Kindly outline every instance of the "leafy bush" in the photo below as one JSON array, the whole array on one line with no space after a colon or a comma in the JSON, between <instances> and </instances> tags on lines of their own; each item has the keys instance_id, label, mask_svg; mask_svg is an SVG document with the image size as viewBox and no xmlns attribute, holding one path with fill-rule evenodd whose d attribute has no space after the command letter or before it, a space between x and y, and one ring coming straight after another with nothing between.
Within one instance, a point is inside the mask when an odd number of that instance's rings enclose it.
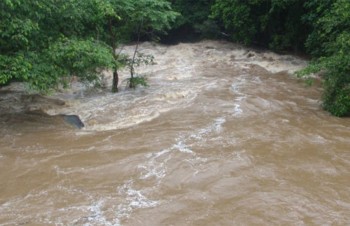
<instances>
[{"instance_id":1,"label":"leafy bush","mask_svg":"<svg viewBox=\"0 0 350 226\"><path fill-rule=\"evenodd\" d=\"M133 77L128 79L128 85L129 87L134 89L138 86L142 86L147 87L148 85L146 77L142 76L135 76Z\"/></svg>"},{"instance_id":2,"label":"leafy bush","mask_svg":"<svg viewBox=\"0 0 350 226\"><path fill-rule=\"evenodd\" d=\"M124 66L115 50L120 43L127 40L142 29L143 34L151 35L162 32L169 28L178 14L172 10L170 2L163 0L115 0L111 1L99 0L68 0L64 1L50 0L6 0L0 2L0 86L15 80L28 82L32 88L45 92L63 85L68 85L69 77L74 75L85 81L90 82L98 81L98 75L101 69L113 69L113 90L117 91L118 79L118 69Z\"/></svg>"},{"instance_id":3,"label":"leafy bush","mask_svg":"<svg viewBox=\"0 0 350 226\"><path fill-rule=\"evenodd\" d=\"M317 57L320 53L323 56L316 60L304 70L299 73L301 75L307 76L308 74L316 72L323 71L324 82L323 105L324 109L337 116L345 116L350 114L350 1L344 0L336 0L331 6L330 10L326 11L315 23L315 29L308 39L307 45L315 47L313 52ZM317 45L311 44L315 42L315 37L319 37Z\"/></svg>"}]
</instances>

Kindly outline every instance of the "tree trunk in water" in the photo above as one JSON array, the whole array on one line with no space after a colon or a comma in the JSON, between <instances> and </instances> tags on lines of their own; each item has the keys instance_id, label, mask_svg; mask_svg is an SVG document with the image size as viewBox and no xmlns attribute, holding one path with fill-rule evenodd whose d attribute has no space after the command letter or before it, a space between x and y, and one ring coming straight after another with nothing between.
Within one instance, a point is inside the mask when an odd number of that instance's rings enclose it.
<instances>
[{"instance_id":1,"label":"tree trunk in water","mask_svg":"<svg viewBox=\"0 0 350 226\"><path fill-rule=\"evenodd\" d=\"M138 31L138 37L136 46L134 52L132 60L130 67L130 81L129 88L136 88L136 85L134 79L134 75L135 71L134 68L135 58L138 51L138 49L140 42L140 37L141 29L143 25L143 18L139 26Z\"/></svg>"},{"instance_id":2,"label":"tree trunk in water","mask_svg":"<svg viewBox=\"0 0 350 226\"><path fill-rule=\"evenodd\" d=\"M129 88L136 88L135 85L133 78L134 80L134 70L133 66L131 66L130 73L130 77Z\"/></svg>"},{"instance_id":3,"label":"tree trunk in water","mask_svg":"<svg viewBox=\"0 0 350 226\"><path fill-rule=\"evenodd\" d=\"M118 85L119 79L117 62L118 60L118 56L115 51L116 51L116 45L117 47L116 38L116 34L114 30L113 29L113 22L115 22L111 17L109 20L109 24L110 40L112 48L112 52L114 59L115 62L113 74L112 88L112 92L114 93L118 92Z\"/></svg>"},{"instance_id":4,"label":"tree trunk in water","mask_svg":"<svg viewBox=\"0 0 350 226\"><path fill-rule=\"evenodd\" d=\"M130 67L130 79L129 88L136 88L135 85L135 83L133 79L134 79L134 75L135 71L134 67L135 59L138 49L139 43L139 39L135 48L132 60Z\"/></svg>"},{"instance_id":5,"label":"tree trunk in water","mask_svg":"<svg viewBox=\"0 0 350 226\"><path fill-rule=\"evenodd\" d=\"M112 92L114 93L118 92L118 87L119 77L117 69L115 69L113 73L113 77L112 88Z\"/></svg>"}]
</instances>

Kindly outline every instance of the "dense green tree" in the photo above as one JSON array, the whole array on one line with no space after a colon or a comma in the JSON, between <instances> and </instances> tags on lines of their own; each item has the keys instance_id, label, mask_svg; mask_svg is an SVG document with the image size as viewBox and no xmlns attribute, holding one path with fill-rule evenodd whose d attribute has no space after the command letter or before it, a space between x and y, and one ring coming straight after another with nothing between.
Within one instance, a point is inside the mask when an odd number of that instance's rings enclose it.
<instances>
[{"instance_id":1,"label":"dense green tree","mask_svg":"<svg viewBox=\"0 0 350 226\"><path fill-rule=\"evenodd\" d=\"M145 36L154 37L161 33L162 33L171 28L171 24L179 14L173 11L172 10L171 5L168 1L162 0L141 0L137 1L131 0L110 0L113 8L121 15L121 19L118 19L107 17L106 37L107 36L106 42L115 50L118 44L124 41L129 40L134 36L137 36L137 43L139 40L141 33ZM137 45L134 56L132 57L131 61L122 57L121 59L118 53L113 52L114 58L117 63L113 71L113 84L112 91L117 92L118 76L118 67L120 66L120 62L127 62L130 68L131 77L130 80L130 87L134 88L134 82L140 79L134 80L134 64L138 45ZM143 62L147 62L146 58Z\"/></svg>"},{"instance_id":2,"label":"dense green tree","mask_svg":"<svg viewBox=\"0 0 350 226\"><path fill-rule=\"evenodd\" d=\"M275 50L298 50L303 49L303 45L306 38L308 27L302 23L302 16L305 12L303 5L305 1L301 0L268 0L264 1L256 0L249 0L245 1L235 0L216 0L212 7L212 17L217 19L224 27L226 31L232 38L232 40L246 44L252 44L265 46Z\"/></svg>"},{"instance_id":3,"label":"dense green tree","mask_svg":"<svg viewBox=\"0 0 350 226\"><path fill-rule=\"evenodd\" d=\"M169 0L172 4L173 9L180 13L180 17L177 17L176 21L170 33L170 37L168 36L164 38L170 41L189 41L194 40L198 38L216 38L220 33L220 31L214 20L208 17L211 13L211 6L215 0Z\"/></svg>"},{"instance_id":4,"label":"dense green tree","mask_svg":"<svg viewBox=\"0 0 350 226\"><path fill-rule=\"evenodd\" d=\"M0 2L0 84L5 84L14 79L21 81L28 82L32 88L46 92L61 85L66 85L70 76L74 75L79 77L83 80L95 80L92 78L97 78L98 69L107 68L111 67L110 52L110 47L101 42L92 38L93 32L88 29L88 25L93 23L93 16L89 14L89 10L93 5L97 5L95 0L79 1L67 0L69 1L41 0L26 1L24 0L8 0Z\"/></svg>"},{"instance_id":5,"label":"dense green tree","mask_svg":"<svg viewBox=\"0 0 350 226\"><path fill-rule=\"evenodd\" d=\"M335 0L325 0L321 1L317 0L309 0L304 3L304 7L306 8L307 12L302 17L303 20L308 26L312 28L308 34L305 44L306 48L306 51L314 57L319 57L325 54L323 44L329 37L319 34L322 29L322 25L318 21L325 16L326 13L328 12Z\"/></svg>"},{"instance_id":6,"label":"dense green tree","mask_svg":"<svg viewBox=\"0 0 350 226\"><path fill-rule=\"evenodd\" d=\"M146 84L142 79L134 78L134 65L151 62L152 58L138 54L138 44L141 38L156 37L169 29L177 17L176 24L171 35L180 32L181 36L197 33L208 35L218 33L218 26L236 42L264 46L277 51L306 51L314 57L313 64L298 74L302 75L321 71L324 79L323 107L335 115L341 116L350 114L350 55L350 0L344 0L245 0L137 0L31 0L1 0L0 5L0 86L15 80L27 82L31 87L44 92L69 84L72 75L88 82L98 82L99 76L102 70L109 69L113 71L113 92L118 91L118 70L124 66L128 66L131 74L130 87L135 87L136 83ZM123 43L136 40L137 43L133 57L125 57L115 50ZM180 17L172 10L172 6L181 13Z\"/></svg>"},{"instance_id":7,"label":"dense green tree","mask_svg":"<svg viewBox=\"0 0 350 226\"><path fill-rule=\"evenodd\" d=\"M322 10L321 16L316 18L314 25L314 29L306 43L309 49L314 55L320 57L315 59L313 63L299 74L303 75L322 71L324 82L323 106L326 110L337 116L344 116L350 114L350 1L346 0L335 0L327 10ZM324 7L323 2L318 7Z\"/></svg>"},{"instance_id":8,"label":"dense green tree","mask_svg":"<svg viewBox=\"0 0 350 226\"><path fill-rule=\"evenodd\" d=\"M98 81L99 73L104 69L112 69L114 73L113 91L117 91L118 77L117 70L123 65L123 61L115 51L119 44L130 38L138 31L147 32L147 34L154 34L170 27L170 23L174 20L177 14L171 10L170 3L164 0L86 0L82 1L78 0L5 0L0 2L0 85L16 80L27 82L35 89L46 92L61 85L67 85L72 75L76 76L85 81L94 82ZM138 29L142 22L142 30Z\"/></svg>"}]
</instances>

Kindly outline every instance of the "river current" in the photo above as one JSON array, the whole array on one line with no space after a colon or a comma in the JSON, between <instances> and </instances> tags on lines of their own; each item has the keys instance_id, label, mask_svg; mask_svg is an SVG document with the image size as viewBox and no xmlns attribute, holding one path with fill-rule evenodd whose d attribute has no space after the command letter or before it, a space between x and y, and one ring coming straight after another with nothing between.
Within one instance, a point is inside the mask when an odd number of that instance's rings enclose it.
<instances>
[{"instance_id":1,"label":"river current","mask_svg":"<svg viewBox=\"0 0 350 226\"><path fill-rule=\"evenodd\" d=\"M271 52L244 48L228 42L212 41L203 41L197 43L166 46L144 42L140 47L140 51L155 56L155 64L136 68L136 72L146 76L149 86L132 90L126 88L127 70L121 72L120 92L114 95L106 89L84 89L76 82L70 90L54 94L48 99L35 95L24 94L20 89L1 90L0 98L0 225L350 225L350 118L336 118L323 111L320 105L321 85L317 82L309 88L292 74L307 64L305 60L290 55L278 55ZM80 130L65 124L58 114L78 114L86 126ZM125 46L122 51L131 54L135 46ZM105 73L106 87L110 86L110 73ZM39 114L34 110L41 110L49 115Z\"/></svg>"}]
</instances>

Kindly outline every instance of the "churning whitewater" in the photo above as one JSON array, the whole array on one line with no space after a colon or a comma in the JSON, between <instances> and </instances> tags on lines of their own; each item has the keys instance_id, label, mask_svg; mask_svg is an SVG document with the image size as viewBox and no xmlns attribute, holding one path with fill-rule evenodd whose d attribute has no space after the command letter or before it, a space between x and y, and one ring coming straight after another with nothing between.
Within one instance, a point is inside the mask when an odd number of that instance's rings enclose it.
<instances>
[{"instance_id":1,"label":"churning whitewater","mask_svg":"<svg viewBox=\"0 0 350 226\"><path fill-rule=\"evenodd\" d=\"M15 84L0 91L0 225L346 225L350 224L350 120L332 117L320 108L321 85L317 82L313 87L306 87L304 82L296 78L293 73L306 66L307 62L297 57L259 50L249 49L223 41L203 41L196 43L167 46L145 42L140 47L140 52L155 56L155 64L136 67L136 73L145 76L149 85L132 90L126 88L126 81L129 75L127 70L121 72L120 93L110 94L111 75L106 72L103 79L105 88L85 88L76 81L68 91L56 93L48 98L24 92L21 84ZM58 114L78 115L86 126L79 131L66 124ZM131 55L135 46L125 46L120 50Z\"/></svg>"}]
</instances>

